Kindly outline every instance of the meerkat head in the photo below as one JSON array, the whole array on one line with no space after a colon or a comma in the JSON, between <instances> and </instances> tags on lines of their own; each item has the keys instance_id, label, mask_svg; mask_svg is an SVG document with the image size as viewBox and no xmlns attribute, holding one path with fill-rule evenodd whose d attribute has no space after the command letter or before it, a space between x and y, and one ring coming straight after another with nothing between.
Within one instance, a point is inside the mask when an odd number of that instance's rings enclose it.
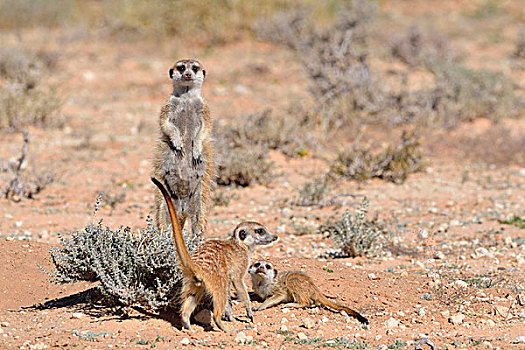
<instances>
[{"instance_id":1,"label":"meerkat head","mask_svg":"<svg viewBox=\"0 0 525 350\"><path fill-rule=\"evenodd\" d=\"M206 74L205 70L199 61L191 59L184 59L176 62L174 66L169 69L169 75L172 80L173 84L175 90L179 90L184 89L188 91L195 88L200 89L203 83Z\"/></svg>"},{"instance_id":2,"label":"meerkat head","mask_svg":"<svg viewBox=\"0 0 525 350\"><path fill-rule=\"evenodd\" d=\"M277 274L277 270L270 261L264 260L258 260L251 265L248 270L249 274L253 277L260 277L265 279L272 280L276 278Z\"/></svg>"},{"instance_id":3,"label":"meerkat head","mask_svg":"<svg viewBox=\"0 0 525 350\"><path fill-rule=\"evenodd\" d=\"M251 249L258 245L267 245L277 240L278 236L272 233L264 226L256 222L241 222L235 229L233 233L233 239L234 239L245 244Z\"/></svg>"}]
</instances>

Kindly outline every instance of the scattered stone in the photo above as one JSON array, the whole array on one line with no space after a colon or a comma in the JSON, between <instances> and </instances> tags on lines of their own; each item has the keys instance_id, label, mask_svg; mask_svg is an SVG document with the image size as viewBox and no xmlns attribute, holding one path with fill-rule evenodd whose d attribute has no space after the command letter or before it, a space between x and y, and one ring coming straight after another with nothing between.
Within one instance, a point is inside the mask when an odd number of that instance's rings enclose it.
<instances>
[{"instance_id":1,"label":"scattered stone","mask_svg":"<svg viewBox=\"0 0 525 350\"><path fill-rule=\"evenodd\" d=\"M34 350L40 350L48 348L49 347L42 342L40 342L38 343L29 345L29 349Z\"/></svg>"},{"instance_id":2,"label":"scattered stone","mask_svg":"<svg viewBox=\"0 0 525 350\"><path fill-rule=\"evenodd\" d=\"M2 327L8 327L9 325L9 323L5 321L3 322L1 322L0 325Z\"/></svg>"},{"instance_id":3,"label":"scattered stone","mask_svg":"<svg viewBox=\"0 0 525 350\"><path fill-rule=\"evenodd\" d=\"M377 275L373 274L375 273L370 273L369 275L368 273L368 278L372 280L377 280L380 278L375 276Z\"/></svg>"},{"instance_id":4,"label":"scattered stone","mask_svg":"<svg viewBox=\"0 0 525 350\"><path fill-rule=\"evenodd\" d=\"M77 312L73 313L71 317L75 319L81 319L84 315L84 314L80 312Z\"/></svg>"},{"instance_id":5,"label":"scattered stone","mask_svg":"<svg viewBox=\"0 0 525 350\"><path fill-rule=\"evenodd\" d=\"M185 345L189 345L191 342L189 338L185 337L180 341L180 344Z\"/></svg>"},{"instance_id":6,"label":"scattered stone","mask_svg":"<svg viewBox=\"0 0 525 350\"><path fill-rule=\"evenodd\" d=\"M290 309L288 308L284 308L280 311L282 311L282 313L289 313L290 311Z\"/></svg>"},{"instance_id":7,"label":"scattered stone","mask_svg":"<svg viewBox=\"0 0 525 350\"><path fill-rule=\"evenodd\" d=\"M299 332L297 335L298 339L304 341L308 340L308 336L304 333L303 332Z\"/></svg>"},{"instance_id":8,"label":"scattered stone","mask_svg":"<svg viewBox=\"0 0 525 350\"><path fill-rule=\"evenodd\" d=\"M383 322L383 326L384 325L389 329L391 329L399 326L399 320L396 319L392 317L390 317L387 321Z\"/></svg>"},{"instance_id":9,"label":"scattered stone","mask_svg":"<svg viewBox=\"0 0 525 350\"><path fill-rule=\"evenodd\" d=\"M491 343L487 341L483 341L482 344L484 346L487 348L492 349L493 347Z\"/></svg>"},{"instance_id":10,"label":"scattered stone","mask_svg":"<svg viewBox=\"0 0 525 350\"><path fill-rule=\"evenodd\" d=\"M465 318L465 315L461 314L455 314L457 315L450 316L448 321L453 324L455 325L459 325L462 324Z\"/></svg>"},{"instance_id":11,"label":"scattered stone","mask_svg":"<svg viewBox=\"0 0 525 350\"><path fill-rule=\"evenodd\" d=\"M504 306L500 305L493 305L495 315L504 316L502 317L507 318L511 316L509 307Z\"/></svg>"},{"instance_id":12,"label":"scattered stone","mask_svg":"<svg viewBox=\"0 0 525 350\"><path fill-rule=\"evenodd\" d=\"M288 321L284 316L281 320L282 325L283 324L288 322Z\"/></svg>"},{"instance_id":13,"label":"scattered stone","mask_svg":"<svg viewBox=\"0 0 525 350\"><path fill-rule=\"evenodd\" d=\"M280 328L281 332L287 332L288 330L287 326L283 324Z\"/></svg>"},{"instance_id":14,"label":"scattered stone","mask_svg":"<svg viewBox=\"0 0 525 350\"><path fill-rule=\"evenodd\" d=\"M314 328L315 324L315 321L313 319L309 318L305 318L303 321L303 325L306 329L310 329Z\"/></svg>"},{"instance_id":15,"label":"scattered stone","mask_svg":"<svg viewBox=\"0 0 525 350\"><path fill-rule=\"evenodd\" d=\"M453 282L453 285L457 288L462 289L466 289L468 286L469 285L465 282L461 280L457 280Z\"/></svg>"},{"instance_id":16,"label":"scattered stone","mask_svg":"<svg viewBox=\"0 0 525 350\"><path fill-rule=\"evenodd\" d=\"M425 229L420 229L418 232L418 236L419 238L424 240L425 239L429 237L429 234L427 230Z\"/></svg>"},{"instance_id":17,"label":"scattered stone","mask_svg":"<svg viewBox=\"0 0 525 350\"><path fill-rule=\"evenodd\" d=\"M381 344L377 346L377 350L388 350L388 346L384 344Z\"/></svg>"},{"instance_id":18,"label":"scattered stone","mask_svg":"<svg viewBox=\"0 0 525 350\"><path fill-rule=\"evenodd\" d=\"M23 221L15 221L14 224L16 228L20 228L23 224Z\"/></svg>"},{"instance_id":19,"label":"scattered stone","mask_svg":"<svg viewBox=\"0 0 525 350\"><path fill-rule=\"evenodd\" d=\"M494 327L496 324L493 320L489 319L486 321L486 325L489 327Z\"/></svg>"},{"instance_id":20,"label":"scattered stone","mask_svg":"<svg viewBox=\"0 0 525 350\"><path fill-rule=\"evenodd\" d=\"M445 254L443 252L439 251L437 251L434 255L434 259L437 259L442 260L446 258Z\"/></svg>"},{"instance_id":21,"label":"scattered stone","mask_svg":"<svg viewBox=\"0 0 525 350\"><path fill-rule=\"evenodd\" d=\"M242 331L236 334L234 341L237 343L241 343L242 344L246 343L247 339L247 338L246 334ZM284 324L283 327L285 327ZM282 331L282 326L281 329Z\"/></svg>"},{"instance_id":22,"label":"scattered stone","mask_svg":"<svg viewBox=\"0 0 525 350\"><path fill-rule=\"evenodd\" d=\"M525 345L525 336L519 336L514 339L513 339L511 343L516 344L524 343Z\"/></svg>"},{"instance_id":23,"label":"scattered stone","mask_svg":"<svg viewBox=\"0 0 525 350\"><path fill-rule=\"evenodd\" d=\"M444 317L449 317L450 313L450 311L448 310L444 310L446 311L441 311L440 314Z\"/></svg>"},{"instance_id":24,"label":"scattered stone","mask_svg":"<svg viewBox=\"0 0 525 350\"><path fill-rule=\"evenodd\" d=\"M322 316L321 322L322 321L324 323L328 322L328 318L326 316Z\"/></svg>"},{"instance_id":25,"label":"scattered stone","mask_svg":"<svg viewBox=\"0 0 525 350\"><path fill-rule=\"evenodd\" d=\"M455 219L454 219L450 221L449 224L451 226L460 226L461 224L461 222L459 220Z\"/></svg>"}]
</instances>

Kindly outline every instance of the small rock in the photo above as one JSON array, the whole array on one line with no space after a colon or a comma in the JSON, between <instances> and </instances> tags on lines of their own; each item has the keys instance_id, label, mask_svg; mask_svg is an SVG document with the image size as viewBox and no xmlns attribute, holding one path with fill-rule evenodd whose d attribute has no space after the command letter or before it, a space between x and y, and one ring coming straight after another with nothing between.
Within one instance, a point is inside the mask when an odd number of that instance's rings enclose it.
<instances>
[{"instance_id":1,"label":"small rock","mask_svg":"<svg viewBox=\"0 0 525 350\"><path fill-rule=\"evenodd\" d=\"M5 321L3 322L1 322L0 325L2 327L9 327L9 323Z\"/></svg>"},{"instance_id":2,"label":"small rock","mask_svg":"<svg viewBox=\"0 0 525 350\"><path fill-rule=\"evenodd\" d=\"M494 327L496 324L493 320L489 319L486 321L486 325L489 327Z\"/></svg>"},{"instance_id":3,"label":"small rock","mask_svg":"<svg viewBox=\"0 0 525 350\"><path fill-rule=\"evenodd\" d=\"M241 331L242 332L237 333L234 340L236 343L240 343L244 344L246 342L247 338L246 334L245 333Z\"/></svg>"},{"instance_id":4,"label":"small rock","mask_svg":"<svg viewBox=\"0 0 525 350\"><path fill-rule=\"evenodd\" d=\"M180 344L185 345L189 345L191 342L189 338L185 337L180 341Z\"/></svg>"},{"instance_id":5,"label":"small rock","mask_svg":"<svg viewBox=\"0 0 525 350\"><path fill-rule=\"evenodd\" d=\"M308 340L308 336L304 333L303 332L299 332L297 335L298 339L301 340L305 341Z\"/></svg>"},{"instance_id":6,"label":"small rock","mask_svg":"<svg viewBox=\"0 0 525 350\"><path fill-rule=\"evenodd\" d=\"M307 329L312 329L315 325L315 321L310 318L305 318L303 321L303 326Z\"/></svg>"},{"instance_id":7,"label":"small rock","mask_svg":"<svg viewBox=\"0 0 525 350\"><path fill-rule=\"evenodd\" d=\"M328 318L326 316L322 316L321 322L322 321L324 323L328 322Z\"/></svg>"},{"instance_id":8,"label":"small rock","mask_svg":"<svg viewBox=\"0 0 525 350\"><path fill-rule=\"evenodd\" d=\"M504 306L500 305L493 305L495 315L504 316L502 317L507 318L511 316L509 307Z\"/></svg>"},{"instance_id":9,"label":"small rock","mask_svg":"<svg viewBox=\"0 0 525 350\"><path fill-rule=\"evenodd\" d=\"M487 341L483 341L482 344L483 346L487 348L492 349L493 347L491 343Z\"/></svg>"},{"instance_id":10,"label":"small rock","mask_svg":"<svg viewBox=\"0 0 525 350\"><path fill-rule=\"evenodd\" d=\"M77 312L73 313L71 317L75 319L81 319L84 315L84 314L80 312Z\"/></svg>"},{"instance_id":11,"label":"small rock","mask_svg":"<svg viewBox=\"0 0 525 350\"><path fill-rule=\"evenodd\" d=\"M383 322L383 326L384 325L389 329L391 329L399 326L399 320L396 319L392 317L387 320L388 321Z\"/></svg>"},{"instance_id":12,"label":"small rock","mask_svg":"<svg viewBox=\"0 0 525 350\"><path fill-rule=\"evenodd\" d=\"M284 316L281 320L282 325L283 324L288 322L288 321Z\"/></svg>"},{"instance_id":13,"label":"small rock","mask_svg":"<svg viewBox=\"0 0 525 350\"><path fill-rule=\"evenodd\" d=\"M388 346L384 344L381 344L377 346L377 350L388 350Z\"/></svg>"},{"instance_id":14,"label":"small rock","mask_svg":"<svg viewBox=\"0 0 525 350\"><path fill-rule=\"evenodd\" d=\"M465 319L465 315L461 314L455 314L457 315L450 316L448 321L453 324L456 325L458 325L462 324L464 319Z\"/></svg>"},{"instance_id":15,"label":"small rock","mask_svg":"<svg viewBox=\"0 0 525 350\"><path fill-rule=\"evenodd\" d=\"M283 324L280 329L282 333L283 332L287 332L288 330L287 326Z\"/></svg>"},{"instance_id":16,"label":"small rock","mask_svg":"<svg viewBox=\"0 0 525 350\"><path fill-rule=\"evenodd\" d=\"M14 223L15 227L19 228L23 225L23 221L15 221Z\"/></svg>"},{"instance_id":17,"label":"small rock","mask_svg":"<svg viewBox=\"0 0 525 350\"><path fill-rule=\"evenodd\" d=\"M440 314L444 317L449 317L450 313L450 311L448 310L444 310L446 311L441 311Z\"/></svg>"},{"instance_id":18,"label":"small rock","mask_svg":"<svg viewBox=\"0 0 525 350\"><path fill-rule=\"evenodd\" d=\"M425 239L429 237L429 234L427 230L425 229L420 229L418 232L418 236L419 238L424 240Z\"/></svg>"},{"instance_id":19,"label":"small rock","mask_svg":"<svg viewBox=\"0 0 525 350\"><path fill-rule=\"evenodd\" d=\"M454 219L450 221L449 224L451 226L460 226L461 224L461 222L459 220L455 219Z\"/></svg>"},{"instance_id":20,"label":"small rock","mask_svg":"<svg viewBox=\"0 0 525 350\"><path fill-rule=\"evenodd\" d=\"M465 282L461 280L457 280L453 282L453 285L458 288L461 289L466 289L468 286L469 285Z\"/></svg>"},{"instance_id":21,"label":"small rock","mask_svg":"<svg viewBox=\"0 0 525 350\"><path fill-rule=\"evenodd\" d=\"M40 350L48 348L49 347L42 342L40 342L38 343L29 345L29 349L34 350Z\"/></svg>"},{"instance_id":22,"label":"small rock","mask_svg":"<svg viewBox=\"0 0 525 350\"><path fill-rule=\"evenodd\" d=\"M437 251L434 255L434 259L437 259L442 260L446 258L445 254L443 252L439 251Z\"/></svg>"},{"instance_id":23,"label":"small rock","mask_svg":"<svg viewBox=\"0 0 525 350\"><path fill-rule=\"evenodd\" d=\"M368 276L368 278L372 280L375 280L380 279L373 273L369 273Z\"/></svg>"},{"instance_id":24,"label":"small rock","mask_svg":"<svg viewBox=\"0 0 525 350\"><path fill-rule=\"evenodd\" d=\"M524 343L525 343L525 336L519 336L514 339L513 339L511 343L515 344Z\"/></svg>"},{"instance_id":25,"label":"small rock","mask_svg":"<svg viewBox=\"0 0 525 350\"><path fill-rule=\"evenodd\" d=\"M290 309L288 308L284 308L280 311L282 311L282 313L289 313L290 311Z\"/></svg>"}]
</instances>

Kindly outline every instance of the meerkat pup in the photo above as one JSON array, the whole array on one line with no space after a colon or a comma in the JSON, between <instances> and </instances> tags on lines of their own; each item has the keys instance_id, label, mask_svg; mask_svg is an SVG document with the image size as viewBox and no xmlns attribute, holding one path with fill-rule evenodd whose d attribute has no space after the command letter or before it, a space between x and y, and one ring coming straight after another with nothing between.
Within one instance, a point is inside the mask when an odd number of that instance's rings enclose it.
<instances>
[{"instance_id":1,"label":"meerkat pup","mask_svg":"<svg viewBox=\"0 0 525 350\"><path fill-rule=\"evenodd\" d=\"M181 297L182 302L181 313L184 328L191 330L190 317L202 297L207 294L211 295L213 302L213 320L222 331L228 332L221 322L221 318L227 306L231 283L237 293L239 298L245 306L248 318L253 322L253 317L248 293L244 280L249 266L252 253L258 245L267 245L277 240L278 236L272 233L264 226L255 222L242 222L235 229L231 238L224 240L213 239L205 240L190 256L184 241L180 224L176 214L175 208L164 186L156 178L151 179L162 193L167 205L172 226L176 249L183 274Z\"/></svg>"},{"instance_id":2,"label":"meerkat pup","mask_svg":"<svg viewBox=\"0 0 525 350\"><path fill-rule=\"evenodd\" d=\"M190 217L191 225L191 232L195 235L206 231L207 221L206 214L208 195L213 165L210 137L212 125L209 108L201 95L201 89L206 73L205 69L198 61L185 59L177 62L168 72L173 84L173 91L166 104L162 107L159 120L160 124L160 137L157 143L153 163L152 176L162 182L168 191L170 199L179 214L179 221L183 229L186 218ZM169 221L167 207L161 193L156 191L153 216L159 230L164 231L168 229Z\"/></svg>"},{"instance_id":3,"label":"meerkat pup","mask_svg":"<svg viewBox=\"0 0 525 350\"><path fill-rule=\"evenodd\" d=\"M344 306L331 301L320 291L308 275L300 271L285 271L278 273L271 262L264 260L255 261L248 270L251 277L253 290L264 302L258 307L253 308L254 311L262 310L276 305L282 303L290 303L285 306L292 307L306 307L311 305L324 306L337 311L344 311L350 316L354 317L361 322L365 324L369 323L367 319L356 311Z\"/></svg>"}]
</instances>

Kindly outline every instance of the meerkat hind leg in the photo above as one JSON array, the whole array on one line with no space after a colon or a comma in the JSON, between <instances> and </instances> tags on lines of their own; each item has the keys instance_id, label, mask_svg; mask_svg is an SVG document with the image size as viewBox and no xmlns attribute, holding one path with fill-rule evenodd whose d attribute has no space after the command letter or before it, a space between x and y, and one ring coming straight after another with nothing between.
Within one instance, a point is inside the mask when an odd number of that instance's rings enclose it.
<instances>
[{"instance_id":1,"label":"meerkat hind leg","mask_svg":"<svg viewBox=\"0 0 525 350\"><path fill-rule=\"evenodd\" d=\"M224 313L225 307L226 309L227 299L226 295L220 291L212 294L213 302L213 319L215 323L219 329L225 332L232 332L226 328L222 323L221 318Z\"/></svg>"},{"instance_id":2,"label":"meerkat hind leg","mask_svg":"<svg viewBox=\"0 0 525 350\"><path fill-rule=\"evenodd\" d=\"M190 319L191 315L195 309L199 302L201 298L201 293L197 293L199 294L191 294L187 296L183 303L181 310L181 316L183 324L183 327L193 332L196 332L191 328Z\"/></svg>"}]
</instances>

